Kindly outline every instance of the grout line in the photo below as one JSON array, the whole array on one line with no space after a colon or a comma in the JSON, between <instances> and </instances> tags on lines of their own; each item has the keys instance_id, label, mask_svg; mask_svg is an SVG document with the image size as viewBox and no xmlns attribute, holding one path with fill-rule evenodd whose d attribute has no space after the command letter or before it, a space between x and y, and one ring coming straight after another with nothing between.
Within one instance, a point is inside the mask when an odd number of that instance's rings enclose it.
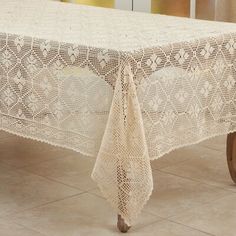
<instances>
[{"instance_id":1,"label":"grout line","mask_svg":"<svg viewBox=\"0 0 236 236\"><path fill-rule=\"evenodd\" d=\"M39 177L46 180L51 182L55 182L55 183L63 185L74 190L77 190L81 192L85 192L85 190L83 190L77 187L73 186L67 184L54 179L50 178L49 177L37 174L29 170L25 169L15 169L15 172L16 171L19 172L19 175L21 171L26 172L26 173L34 176ZM12 170L10 169L9 171L13 172L14 170ZM21 181L18 183L22 183Z\"/></svg>"},{"instance_id":2,"label":"grout line","mask_svg":"<svg viewBox=\"0 0 236 236\"><path fill-rule=\"evenodd\" d=\"M179 165L190 160L191 157L187 158L185 160L177 161L174 163L172 163L164 167L159 168L157 167L152 167L153 170L161 170L174 166ZM213 151L218 153L216 154L220 156L222 155L226 155L225 152L226 151L219 150L212 148L202 145L199 145L200 147L208 150L209 151ZM151 162L153 162L161 159L165 159L166 158L163 156L157 159L151 160ZM197 159L201 158L203 157L194 157ZM192 152L194 153L195 150L193 148ZM165 157L167 158L171 159L171 157ZM190 148L189 150L191 150Z\"/></svg>"},{"instance_id":3,"label":"grout line","mask_svg":"<svg viewBox=\"0 0 236 236\"><path fill-rule=\"evenodd\" d=\"M170 216L165 218L167 220L172 221L176 223L179 223L175 221L172 218L180 217L187 214L191 213L191 210L196 211L199 207L200 206L196 206L194 207L190 207L186 209L183 213L175 214L174 214ZM223 199L228 198L234 195L235 194L231 194L229 195L220 197L216 199L211 201L211 202L206 203L202 203L201 206L207 206L220 200L221 201ZM181 222L180 224L182 224Z\"/></svg>"},{"instance_id":4,"label":"grout line","mask_svg":"<svg viewBox=\"0 0 236 236\"><path fill-rule=\"evenodd\" d=\"M34 232L39 234L43 236L49 236L45 234L40 232L41 231L38 231L27 226L21 224L17 222L13 221L13 223L26 229Z\"/></svg>"},{"instance_id":5,"label":"grout line","mask_svg":"<svg viewBox=\"0 0 236 236\"><path fill-rule=\"evenodd\" d=\"M0 162L4 163L5 164L18 170L21 169L22 169L29 166L33 165L37 165L45 162L55 160L55 158L61 158L59 157L52 158L54 157L50 158L46 160L40 160L34 163L29 163L22 166L18 166L10 163L5 160L0 160ZM35 150L36 153L39 153L40 150ZM25 154L26 156L27 154L27 150ZM44 154L43 152L42 154Z\"/></svg>"},{"instance_id":6,"label":"grout line","mask_svg":"<svg viewBox=\"0 0 236 236\"><path fill-rule=\"evenodd\" d=\"M17 169L22 169L27 167L36 166L34 165L44 164L42 163L53 161L58 159L62 159L66 157L70 157L76 154L71 153L73 154L64 155L66 156L62 156L56 157L58 156L53 157L49 157L49 158L44 160L40 160L34 163L29 163L22 166L18 166L13 164L11 164L4 160L2 160L2 162L8 165ZM56 149L54 150L45 151L45 153L41 153L43 156L44 154L47 155L49 151L50 153L51 151L51 154L55 155L54 151L55 152L59 151ZM40 150L35 150L36 153L39 153ZM24 154L27 155L27 152ZM81 158L81 157L82 156L78 157Z\"/></svg>"},{"instance_id":7,"label":"grout line","mask_svg":"<svg viewBox=\"0 0 236 236\"><path fill-rule=\"evenodd\" d=\"M136 232L133 233L138 233L140 229L144 229L144 228L148 227L157 223L160 223L167 220L161 217L158 217L161 219L156 219L155 221L148 223L142 226L139 226L139 227L135 225L134 224L133 228L137 229ZM154 215L152 215L156 217L158 216Z\"/></svg>"},{"instance_id":8,"label":"grout line","mask_svg":"<svg viewBox=\"0 0 236 236\"><path fill-rule=\"evenodd\" d=\"M70 188L84 192L85 192L95 189L96 187L86 190L80 189L79 187L65 183L57 180L51 177L46 176L39 174L27 169L22 169L22 171L24 171L33 175L46 179L50 181L55 182L59 184L61 184ZM84 172L79 172L81 173L83 173L90 170L88 169L89 170L85 170Z\"/></svg>"},{"instance_id":9,"label":"grout line","mask_svg":"<svg viewBox=\"0 0 236 236\"><path fill-rule=\"evenodd\" d=\"M77 194L72 195L62 198L56 200L50 201L46 203L40 204L36 206L24 209L25 210L20 210L9 214L5 216L0 217L0 218L7 219L12 219L15 223L16 218L14 216L18 215L18 214L26 212L32 210L46 206L50 204L51 204L61 201L68 199L84 194L86 192L82 192Z\"/></svg>"},{"instance_id":10,"label":"grout line","mask_svg":"<svg viewBox=\"0 0 236 236\"><path fill-rule=\"evenodd\" d=\"M95 188L90 190L89 190L84 193L88 193L94 195L92 196L99 197L101 199L106 200L105 197L103 197L92 192L89 192L95 189L97 188ZM99 191L100 191L100 190L99 189Z\"/></svg>"},{"instance_id":11,"label":"grout line","mask_svg":"<svg viewBox=\"0 0 236 236\"><path fill-rule=\"evenodd\" d=\"M163 173L171 175L184 179L190 180L197 183L206 185L213 188L213 187L219 189L226 190L224 191L231 193L235 193L236 195L236 184L235 187L235 191L223 186L219 185L211 184L207 182L202 182L202 180L200 180L189 177L182 176L174 173L163 170L155 170L153 171L158 171Z\"/></svg>"},{"instance_id":12,"label":"grout line","mask_svg":"<svg viewBox=\"0 0 236 236\"><path fill-rule=\"evenodd\" d=\"M152 170L157 170L157 171L167 168L181 164L187 161L189 161L189 158L185 159L187 160L178 161L175 163L170 164L167 166L159 168L155 167L152 166ZM164 160L164 157L163 158Z\"/></svg>"},{"instance_id":13,"label":"grout line","mask_svg":"<svg viewBox=\"0 0 236 236\"><path fill-rule=\"evenodd\" d=\"M177 222L173 220L168 219L168 221L169 221L176 224L187 227L188 228L199 231L199 232L212 236L217 236L210 233L197 228L190 226Z\"/></svg>"},{"instance_id":14,"label":"grout line","mask_svg":"<svg viewBox=\"0 0 236 236\"><path fill-rule=\"evenodd\" d=\"M226 144L224 144L224 148L222 148L218 149L217 147L213 146L209 146L209 144L201 144L201 148L202 147L206 148L210 150L217 151L222 154L225 154L226 150Z\"/></svg>"}]
</instances>

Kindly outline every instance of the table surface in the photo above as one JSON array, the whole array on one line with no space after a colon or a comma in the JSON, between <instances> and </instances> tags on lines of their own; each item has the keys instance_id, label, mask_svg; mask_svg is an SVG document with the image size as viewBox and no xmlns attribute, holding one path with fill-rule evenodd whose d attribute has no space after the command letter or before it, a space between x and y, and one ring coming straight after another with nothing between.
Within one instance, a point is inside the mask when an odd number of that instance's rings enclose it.
<instances>
[{"instance_id":1,"label":"table surface","mask_svg":"<svg viewBox=\"0 0 236 236\"><path fill-rule=\"evenodd\" d=\"M43 39L94 47L124 51L131 51L141 49L147 47L154 47L161 46L172 43L193 40L206 37L213 37L227 33L236 32L236 24L219 22L215 22L168 16L144 13L133 12L118 10L63 3L45 0L9 0L4 2L0 9L0 32L28 36Z\"/></svg>"}]
</instances>

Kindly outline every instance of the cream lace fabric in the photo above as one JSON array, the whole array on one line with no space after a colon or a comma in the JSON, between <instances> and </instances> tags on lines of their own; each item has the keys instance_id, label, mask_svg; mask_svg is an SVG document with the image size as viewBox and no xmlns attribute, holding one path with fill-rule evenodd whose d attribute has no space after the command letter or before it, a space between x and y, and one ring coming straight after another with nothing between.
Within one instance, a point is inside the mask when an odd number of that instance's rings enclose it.
<instances>
[{"instance_id":1,"label":"cream lace fabric","mask_svg":"<svg viewBox=\"0 0 236 236\"><path fill-rule=\"evenodd\" d=\"M151 194L153 186L150 160L155 159L176 148L198 142L213 136L236 131L236 24L209 22L172 17L81 6L46 1L26 0L8 0L0 7L0 128L15 134L75 150L88 156L97 157L92 176L105 196L117 212L122 215L128 224L133 223Z\"/></svg>"}]
</instances>

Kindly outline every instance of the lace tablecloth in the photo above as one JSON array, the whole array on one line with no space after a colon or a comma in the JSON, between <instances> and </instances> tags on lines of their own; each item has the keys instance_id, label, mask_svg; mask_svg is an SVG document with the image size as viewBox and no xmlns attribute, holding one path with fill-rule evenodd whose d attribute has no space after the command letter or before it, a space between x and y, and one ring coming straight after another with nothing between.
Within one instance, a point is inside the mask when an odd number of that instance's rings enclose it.
<instances>
[{"instance_id":1,"label":"lace tablecloth","mask_svg":"<svg viewBox=\"0 0 236 236\"><path fill-rule=\"evenodd\" d=\"M151 195L153 184L150 160L156 159L176 148L195 143L216 135L236 131L236 24L203 21L181 18L90 7L55 2L30 0L8 0L1 4L0 13L0 128L11 133L75 150L88 156L97 157L92 176L99 186L104 195L119 214L125 219L128 224L132 224Z\"/></svg>"}]
</instances>

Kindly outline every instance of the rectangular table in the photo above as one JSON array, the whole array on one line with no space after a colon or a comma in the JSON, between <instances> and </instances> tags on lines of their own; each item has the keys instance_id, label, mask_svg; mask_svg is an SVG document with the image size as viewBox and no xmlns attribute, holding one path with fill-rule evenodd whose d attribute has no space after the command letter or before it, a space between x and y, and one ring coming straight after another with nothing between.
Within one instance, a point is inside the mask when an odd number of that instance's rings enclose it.
<instances>
[{"instance_id":1,"label":"rectangular table","mask_svg":"<svg viewBox=\"0 0 236 236\"><path fill-rule=\"evenodd\" d=\"M97 183L104 196L119 215L118 227L124 232L135 220L150 196L153 188L152 172L150 162L177 148L196 143L211 137L236 131L236 24L203 21L191 19L82 6L41 0L8 0L0 7L0 129L14 134L71 149L96 159L92 177ZM235 181L235 174L235 134L230 134L228 140L228 158L231 175Z\"/></svg>"}]
</instances>

